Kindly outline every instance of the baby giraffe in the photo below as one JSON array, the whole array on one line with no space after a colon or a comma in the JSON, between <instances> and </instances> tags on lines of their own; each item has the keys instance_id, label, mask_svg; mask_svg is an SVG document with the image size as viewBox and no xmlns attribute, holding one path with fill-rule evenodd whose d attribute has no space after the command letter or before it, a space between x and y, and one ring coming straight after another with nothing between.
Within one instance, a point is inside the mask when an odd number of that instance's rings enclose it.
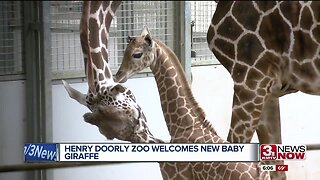
<instances>
[{"instance_id":1,"label":"baby giraffe","mask_svg":"<svg viewBox=\"0 0 320 180\"><path fill-rule=\"evenodd\" d=\"M161 104L165 119L171 138L171 143L229 143L219 137L210 122L206 119L206 115L193 96L191 89L186 79L184 72L176 55L165 44L158 40L152 38L146 26L139 37L128 37L128 46L125 51L122 63L116 75L115 80L119 82L124 82L132 75L148 67L150 67L154 75L158 88ZM228 180L239 179L243 180L262 179L270 179L269 172L261 172L259 168L260 163L207 163L199 162L197 163L164 163L160 164L162 175L164 179L219 179Z\"/></svg>"}]
</instances>

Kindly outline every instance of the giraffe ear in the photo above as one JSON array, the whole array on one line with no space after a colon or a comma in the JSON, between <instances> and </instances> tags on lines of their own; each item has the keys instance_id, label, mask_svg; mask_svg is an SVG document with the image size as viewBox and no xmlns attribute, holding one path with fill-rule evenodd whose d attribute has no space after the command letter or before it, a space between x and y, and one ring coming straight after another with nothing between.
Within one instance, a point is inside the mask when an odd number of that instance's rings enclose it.
<instances>
[{"instance_id":1,"label":"giraffe ear","mask_svg":"<svg viewBox=\"0 0 320 180\"><path fill-rule=\"evenodd\" d=\"M97 125L95 126L99 125L99 121L95 118L93 113L85 113L83 116L83 117L85 121L85 122L89 123L93 125Z\"/></svg>"},{"instance_id":2,"label":"giraffe ear","mask_svg":"<svg viewBox=\"0 0 320 180\"><path fill-rule=\"evenodd\" d=\"M149 35L151 37L150 33L147 26L145 26L141 34L141 37L146 37L144 36Z\"/></svg>"},{"instance_id":3,"label":"giraffe ear","mask_svg":"<svg viewBox=\"0 0 320 180\"><path fill-rule=\"evenodd\" d=\"M66 90L71 98L76 100L77 101L81 104L85 106L87 106L86 99L86 95L81 93L81 92L78 91L71 87L66 81L62 80L64 86Z\"/></svg>"},{"instance_id":4,"label":"giraffe ear","mask_svg":"<svg viewBox=\"0 0 320 180\"><path fill-rule=\"evenodd\" d=\"M127 39L127 43L130 43L134 38L135 37L128 36Z\"/></svg>"},{"instance_id":5,"label":"giraffe ear","mask_svg":"<svg viewBox=\"0 0 320 180\"><path fill-rule=\"evenodd\" d=\"M152 46L152 39L150 35L151 34L147 34L144 39L148 45L148 46Z\"/></svg>"},{"instance_id":6,"label":"giraffe ear","mask_svg":"<svg viewBox=\"0 0 320 180\"><path fill-rule=\"evenodd\" d=\"M145 26L141 34L141 37L144 37L145 42L150 46L152 46L152 38L147 26Z\"/></svg>"},{"instance_id":7,"label":"giraffe ear","mask_svg":"<svg viewBox=\"0 0 320 180\"><path fill-rule=\"evenodd\" d=\"M115 96L116 95L120 93L124 93L125 92L125 88L120 84L117 84L117 85L111 88L110 90L111 94Z\"/></svg>"}]
</instances>

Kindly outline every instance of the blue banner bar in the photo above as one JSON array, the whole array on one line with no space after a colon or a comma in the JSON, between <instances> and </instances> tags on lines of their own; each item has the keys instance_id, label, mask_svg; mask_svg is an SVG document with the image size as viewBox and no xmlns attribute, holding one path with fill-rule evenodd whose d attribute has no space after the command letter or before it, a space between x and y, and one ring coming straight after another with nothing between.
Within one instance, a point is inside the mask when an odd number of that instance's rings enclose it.
<instances>
[{"instance_id":1,"label":"blue banner bar","mask_svg":"<svg viewBox=\"0 0 320 180\"><path fill-rule=\"evenodd\" d=\"M55 143L41 144L34 144L28 143L30 144L25 144L24 148L24 152L25 162L39 162L56 161L57 159L57 146Z\"/></svg>"}]
</instances>

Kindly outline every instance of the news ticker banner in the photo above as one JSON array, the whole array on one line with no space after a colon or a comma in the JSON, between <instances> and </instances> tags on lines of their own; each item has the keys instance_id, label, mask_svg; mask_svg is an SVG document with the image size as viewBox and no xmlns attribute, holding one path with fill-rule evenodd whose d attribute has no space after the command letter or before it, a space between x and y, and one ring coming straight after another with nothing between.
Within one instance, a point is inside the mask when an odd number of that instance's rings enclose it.
<instances>
[{"instance_id":1,"label":"news ticker banner","mask_svg":"<svg viewBox=\"0 0 320 180\"><path fill-rule=\"evenodd\" d=\"M296 146L290 145L283 145L267 144L261 145L253 143L249 144L200 144L196 143L192 144L163 143L159 144L145 144L123 143L50 143L48 144L25 144L24 150L25 162L58 161L62 162L73 161L93 161L116 162L253 162L263 160L277 160L284 157L288 159L300 159L305 158L305 154L302 156L300 151L306 151L305 145ZM260 149L261 154L258 153ZM291 152L293 151L298 151L300 152Z\"/></svg>"},{"instance_id":2,"label":"news ticker banner","mask_svg":"<svg viewBox=\"0 0 320 180\"><path fill-rule=\"evenodd\" d=\"M259 161L258 151L259 149L259 144L197 144L199 143L191 144L163 143L159 144L148 144L144 143L140 144L128 143L74 143L67 144L63 143L51 144L26 144L24 148L25 162L38 161L58 161L62 162L73 161L94 161L117 162L196 162L201 161L205 162L224 161L232 162L233 161L239 161L246 162Z\"/></svg>"}]
</instances>

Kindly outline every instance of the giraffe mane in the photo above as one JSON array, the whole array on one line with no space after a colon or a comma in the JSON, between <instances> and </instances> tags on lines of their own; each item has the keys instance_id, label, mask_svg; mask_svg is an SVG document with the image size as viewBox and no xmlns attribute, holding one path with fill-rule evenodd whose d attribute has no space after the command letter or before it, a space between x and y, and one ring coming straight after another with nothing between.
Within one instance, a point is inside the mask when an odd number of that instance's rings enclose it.
<instances>
[{"instance_id":1,"label":"giraffe mane","mask_svg":"<svg viewBox=\"0 0 320 180\"><path fill-rule=\"evenodd\" d=\"M217 133L215 129L210 121L206 119L204 119L203 122L203 126L204 126L209 129L209 131L215 134L216 136L217 134Z\"/></svg>"}]
</instances>

